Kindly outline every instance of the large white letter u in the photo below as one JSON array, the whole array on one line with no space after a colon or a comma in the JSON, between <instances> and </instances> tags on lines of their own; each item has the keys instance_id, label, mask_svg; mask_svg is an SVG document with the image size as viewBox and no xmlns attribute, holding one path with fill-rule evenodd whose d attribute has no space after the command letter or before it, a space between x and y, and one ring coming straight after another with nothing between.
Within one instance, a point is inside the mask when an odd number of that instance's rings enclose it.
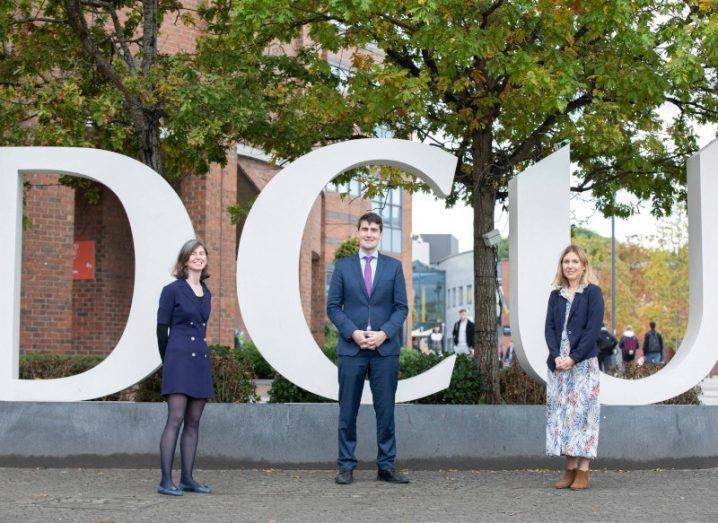
<instances>
[{"instance_id":1,"label":"large white letter u","mask_svg":"<svg viewBox=\"0 0 718 523\"><path fill-rule=\"evenodd\" d=\"M513 179L510 184L510 237L512 328L516 351L522 366L536 379L544 380L547 370L546 361L547 351L543 333L549 285L556 268L557 256L570 240L569 221L570 159L569 148L565 147ZM676 396L695 386L707 375L718 358L718 274L709 265L718 261L718 235L710 231L718 222L718 140L705 148L689 160L687 177L689 232L689 322L680 349L661 372L639 380L625 380L606 375L601 375L601 403L614 405L639 405L659 402Z\"/></svg>"}]
</instances>

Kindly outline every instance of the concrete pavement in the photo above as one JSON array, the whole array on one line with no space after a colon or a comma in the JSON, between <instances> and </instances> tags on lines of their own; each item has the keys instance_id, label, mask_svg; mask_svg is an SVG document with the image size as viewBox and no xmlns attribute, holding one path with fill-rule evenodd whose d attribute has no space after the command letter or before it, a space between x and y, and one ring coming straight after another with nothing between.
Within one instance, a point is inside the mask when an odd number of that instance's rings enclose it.
<instances>
[{"instance_id":1,"label":"concrete pavement","mask_svg":"<svg viewBox=\"0 0 718 523\"><path fill-rule=\"evenodd\" d=\"M697 521L713 522L718 520L718 469L617 471L593 471L591 489L583 492L557 491L550 487L561 475L559 471L537 470L511 471L432 471L402 470L412 478L411 485L391 485L375 481L375 471L367 469L357 471L355 483L349 486L338 486L333 483L334 470L199 470L194 477L214 488L211 495L186 494L179 499L155 494L159 471L143 469L37 469L1 468L0 473L0 519L4 522L67 521L96 522L173 521L225 522L234 521L263 522L302 521L313 522L354 521L424 521L428 522L483 521Z\"/></svg>"}]
</instances>

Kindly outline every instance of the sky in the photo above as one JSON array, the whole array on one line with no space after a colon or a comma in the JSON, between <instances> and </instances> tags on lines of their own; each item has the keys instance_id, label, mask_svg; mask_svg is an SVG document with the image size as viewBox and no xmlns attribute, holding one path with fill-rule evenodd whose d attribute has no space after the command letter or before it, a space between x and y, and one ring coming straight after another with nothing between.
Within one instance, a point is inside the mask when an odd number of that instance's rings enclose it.
<instances>
[{"instance_id":1,"label":"sky","mask_svg":"<svg viewBox=\"0 0 718 523\"><path fill-rule=\"evenodd\" d=\"M431 233L436 234L445 233L452 234L458 239L460 252L472 249L473 239L473 212L471 208L459 203L451 209L446 209L442 201L437 199L432 195L418 193L413 195L412 204L412 234ZM572 195L571 200L572 223L592 230L608 238L611 234L611 221L598 213L589 195ZM642 211L626 220L616 218L616 239L623 242L627 237L635 235L647 235L657 231L660 221L650 215L650 202L637 202ZM714 125L698 127L699 144L702 149L714 140L718 127ZM509 214L497 208L495 215L496 228L500 231L503 237L509 237ZM626 203L631 200L629 195L619 193L619 200Z\"/></svg>"}]
</instances>

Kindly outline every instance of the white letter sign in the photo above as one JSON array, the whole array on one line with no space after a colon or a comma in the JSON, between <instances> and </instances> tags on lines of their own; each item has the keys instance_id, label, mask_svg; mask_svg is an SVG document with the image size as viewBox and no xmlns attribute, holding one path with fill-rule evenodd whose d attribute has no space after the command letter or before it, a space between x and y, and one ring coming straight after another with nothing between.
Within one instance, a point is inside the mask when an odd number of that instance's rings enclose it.
<instances>
[{"instance_id":1,"label":"white letter sign","mask_svg":"<svg viewBox=\"0 0 718 523\"><path fill-rule=\"evenodd\" d=\"M160 175L137 161L115 153L92 149L41 147L15 148L0 148L0 243L6 247L10 266L0 274L0 401L70 401L96 398L125 389L152 373L160 364L155 335L156 309L161 288L172 279L169 273L181 244L194 236L190 219L178 196ZM127 325L115 349L97 366L76 376L47 380L18 380L22 220L22 174L26 172L67 174L96 180L112 189L124 206L133 234L135 257L134 290ZM283 376L310 392L337 400L338 386L336 366L318 349L302 313L298 273L302 234L315 197L335 176L354 168L374 164L394 166L420 177L442 198L450 192L457 159L448 153L419 143L400 140L368 139L341 143L318 149L294 161L271 180L254 203L242 233L237 262L237 292L245 324L262 355ZM548 295L559 252L569 241L569 211L570 153L566 147L516 177L510 183L512 331L519 362L534 378L543 380L547 373L544 325ZM708 232L718 219L718 145L715 141L688 162L688 194L690 277L690 316L682 347L662 371L641 380L622 380L602 375L601 401L606 404L638 405L658 402L676 396L701 382L718 358L718 318L718 274L709 267L710 260L718 260L718 236ZM452 356L419 376L399 381L396 400L401 403L426 396L448 387L456 357ZM371 392L366 384L361 402L371 403Z\"/></svg>"},{"instance_id":2,"label":"white letter sign","mask_svg":"<svg viewBox=\"0 0 718 523\"><path fill-rule=\"evenodd\" d=\"M6 259L10 264L0 275L0 401L71 401L97 398L125 389L150 375L161 364L155 334L157 304L161 288L171 280L170 272L180 246L194 235L190 219L180 199L165 180L146 165L125 156L107 151L83 148L30 147L26 148L0 148L0 207L2 214L0 225L0 244L7 248ZM78 375L48 380L18 380L22 215L22 176L24 172L80 176L103 183L115 193L124 206L134 239L135 269L133 297L126 327L115 349L98 365Z\"/></svg>"},{"instance_id":3,"label":"white letter sign","mask_svg":"<svg viewBox=\"0 0 718 523\"><path fill-rule=\"evenodd\" d=\"M237 292L243 319L251 337L267 361L286 378L308 391L334 400L338 398L337 368L321 351L312 336L302 312L298 272L302 234L311 209L317 196L332 179L346 171L373 163L397 167L420 177L439 195L444 197L450 192L457 158L439 149L415 142L391 139L363 139L334 144L314 151L298 159L272 178L256 200L247 218L240 241L237 266ZM399 381L396 402L405 402L435 393L449 386L455 359L451 356L429 370L417 376ZM372 403L371 393L367 381L362 396L362 403ZM272 233L267 232L268 223L272 223ZM280 317L279 324L271 319Z\"/></svg>"},{"instance_id":4,"label":"white letter sign","mask_svg":"<svg viewBox=\"0 0 718 523\"><path fill-rule=\"evenodd\" d=\"M570 161L569 148L565 147L517 176L510 183L510 237L512 325L513 340L521 366L536 379L545 381L547 350L544 338L544 325L549 291L561 251L570 241L569 217ZM687 181L689 230L689 321L681 347L663 370L641 380L625 380L601 374L601 403L612 405L641 405L659 402L676 396L695 386L708 374L718 358L718 317L718 273L710 267L710 260L718 261L718 234L710 232L718 223L718 141L714 141L689 160Z\"/></svg>"}]
</instances>

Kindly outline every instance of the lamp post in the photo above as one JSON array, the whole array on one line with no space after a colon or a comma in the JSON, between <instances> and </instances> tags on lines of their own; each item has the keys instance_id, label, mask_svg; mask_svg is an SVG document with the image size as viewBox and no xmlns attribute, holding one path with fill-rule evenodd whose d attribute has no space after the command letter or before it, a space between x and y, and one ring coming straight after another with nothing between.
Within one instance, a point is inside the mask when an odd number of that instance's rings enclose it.
<instances>
[{"instance_id":1,"label":"lamp post","mask_svg":"<svg viewBox=\"0 0 718 523\"><path fill-rule=\"evenodd\" d=\"M615 252L615 215L611 215L611 220L611 332L616 336L616 287ZM615 192L614 194L614 203L615 201Z\"/></svg>"}]
</instances>

